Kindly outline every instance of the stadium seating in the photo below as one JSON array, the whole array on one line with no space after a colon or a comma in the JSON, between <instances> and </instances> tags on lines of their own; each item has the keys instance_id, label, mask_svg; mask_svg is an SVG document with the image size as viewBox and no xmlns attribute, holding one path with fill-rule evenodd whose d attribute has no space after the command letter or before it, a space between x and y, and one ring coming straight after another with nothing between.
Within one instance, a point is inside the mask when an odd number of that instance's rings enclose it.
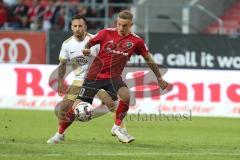
<instances>
[{"instance_id":1,"label":"stadium seating","mask_svg":"<svg viewBox=\"0 0 240 160\"><path fill-rule=\"evenodd\" d=\"M227 34L239 34L240 24L240 2L238 2L234 4L234 5L224 12L224 14L220 17L223 21L224 27L224 33ZM207 27L204 31L206 33L218 33L219 31L219 24L216 22L214 22L214 23Z\"/></svg>"}]
</instances>

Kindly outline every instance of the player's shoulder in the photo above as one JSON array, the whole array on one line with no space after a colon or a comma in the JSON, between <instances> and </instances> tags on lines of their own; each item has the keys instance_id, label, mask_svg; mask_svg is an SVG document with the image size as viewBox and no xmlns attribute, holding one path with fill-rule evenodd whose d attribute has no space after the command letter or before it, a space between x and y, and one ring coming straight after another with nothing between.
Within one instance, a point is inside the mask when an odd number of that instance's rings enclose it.
<instances>
[{"instance_id":1,"label":"player's shoulder","mask_svg":"<svg viewBox=\"0 0 240 160\"><path fill-rule=\"evenodd\" d=\"M70 37L63 42L64 45L65 43L65 45L69 43L74 37L72 36Z\"/></svg>"},{"instance_id":2,"label":"player's shoulder","mask_svg":"<svg viewBox=\"0 0 240 160\"><path fill-rule=\"evenodd\" d=\"M144 39L135 33L133 32L131 32L131 34L135 42L142 44L146 43L145 42Z\"/></svg>"},{"instance_id":3,"label":"player's shoulder","mask_svg":"<svg viewBox=\"0 0 240 160\"><path fill-rule=\"evenodd\" d=\"M95 36L92 34L87 32L87 33L86 37L91 38Z\"/></svg>"},{"instance_id":4,"label":"player's shoulder","mask_svg":"<svg viewBox=\"0 0 240 160\"><path fill-rule=\"evenodd\" d=\"M131 32L131 35L135 38L141 40L143 40L140 36L133 32Z\"/></svg>"}]
</instances>

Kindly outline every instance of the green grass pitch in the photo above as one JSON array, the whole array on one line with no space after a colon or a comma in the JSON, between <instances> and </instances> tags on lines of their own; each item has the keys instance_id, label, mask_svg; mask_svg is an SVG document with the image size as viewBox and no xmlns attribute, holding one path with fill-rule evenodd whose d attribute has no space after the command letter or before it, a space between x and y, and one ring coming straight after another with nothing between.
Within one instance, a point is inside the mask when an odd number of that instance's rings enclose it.
<instances>
[{"instance_id":1,"label":"green grass pitch","mask_svg":"<svg viewBox=\"0 0 240 160\"><path fill-rule=\"evenodd\" d=\"M99 160L107 160L111 159L116 160L132 159L141 160L151 160L155 159L172 160L240 160L240 119L228 118L211 118L193 117L192 120L172 121L126 121L129 133L135 136L136 140L130 144L123 144L117 141L117 139L111 136L110 132L113 122L109 114L86 123L74 123L67 132L65 141L61 144L51 145L46 144L47 139L55 133L57 125L56 118L52 111L6 110L0 110L0 160L10 159L13 160L26 160L53 159L68 160L79 159L86 160L90 159Z\"/></svg>"}]
</instances>

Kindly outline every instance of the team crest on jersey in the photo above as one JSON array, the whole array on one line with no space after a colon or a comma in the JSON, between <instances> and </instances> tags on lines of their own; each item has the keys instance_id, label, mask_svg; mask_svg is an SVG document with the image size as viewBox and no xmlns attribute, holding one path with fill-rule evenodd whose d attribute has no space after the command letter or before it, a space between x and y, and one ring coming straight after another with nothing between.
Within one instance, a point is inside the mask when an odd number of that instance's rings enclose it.
<instances>
[{"instance_id":1,"label":"team crest on jersey","mask_svg":"<svg viewBox=\"0 0 240 160\"><path fill-rule=\"evenodd\" d=\"M130 41L122 41L124 42L120 42L119 47L120 48L124 51L126 51L132 48L133 47L133 43Z\"/></svg>"}]
</instances>

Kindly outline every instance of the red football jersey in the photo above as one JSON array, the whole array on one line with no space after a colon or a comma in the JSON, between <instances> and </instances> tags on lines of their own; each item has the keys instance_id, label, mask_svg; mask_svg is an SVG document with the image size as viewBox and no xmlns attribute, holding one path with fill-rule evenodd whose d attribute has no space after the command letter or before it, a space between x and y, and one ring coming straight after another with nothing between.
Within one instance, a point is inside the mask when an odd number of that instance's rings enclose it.
<instances>
[{"instance_id":1,"label":"red football jersey","mask_svg":"<svg viewBox=\"0 0 240 160\"><path fill-rule=\"evenodd\" d=\"M127 62L133 54L138 54L144 56L148 54L148 49L144 42L144 40L140 38L140 37L133 33L131 33L127 36L124 37L119 35L116 28L110 28L108 29L104 29L98 32L98 34L91 39L90 38L89 44L90 42L90 47L97 44L100 44L100 49L99 53L95 59L94 58L93 62L90 67L86 78L91 80L100 79L108 79L113 78L120 77L125 66L126 66Z\"/></svg>"}]
</instances>

